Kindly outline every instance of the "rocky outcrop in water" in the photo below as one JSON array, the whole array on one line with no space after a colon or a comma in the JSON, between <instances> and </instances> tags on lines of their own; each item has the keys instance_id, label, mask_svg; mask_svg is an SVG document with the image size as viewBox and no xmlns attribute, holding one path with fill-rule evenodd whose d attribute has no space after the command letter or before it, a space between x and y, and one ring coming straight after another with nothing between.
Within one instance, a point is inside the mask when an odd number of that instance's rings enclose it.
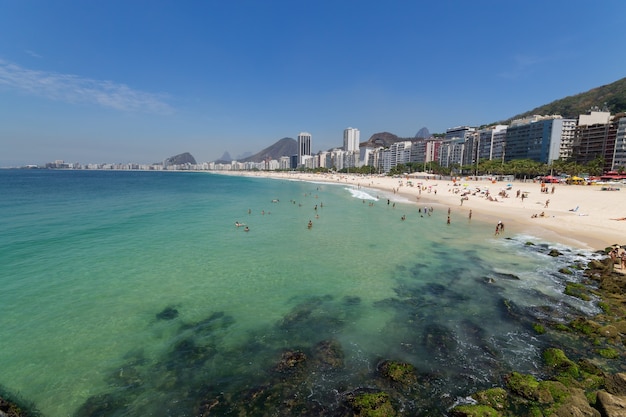
<instances>
[{"instance_id":1,"label":"rocky outcrop in water","mask_svg":"<svg viewBox=\"0 0 626 417\"><path fill-rule=\"evenodd\" d=\"M457 288L454 279L462 274L460 270L449 272L453 279L450 284L420 281L420 266L399 271L412 279L403 281L395 289L395 296L374 303L373 307L394 316L392 336L398 337L389 356L373 360L345 356L347 338L340 338L344 325L358 320L360 309L367 308L357 296L335 299L332 295L305 297L273 325L253 331L246 340L234 345L225 337L236 320L224 312L213 312L196 322L185 322L172 306L151 317L153 326L174 326L171 345L161 357L148 361L141 352L130 352L125 363L106 378L111 391L92 396L77 411L76 416L113 415L131 415L139 407L144 415L157 415L165 409L180 410L180 414L207 416L243 415L310 416L498 416L509 417L522 415L620 417L626 403L625 349L623 337L626 333L626 275L614 271L610 259L596 259L585 265L576 259L567 269L578 272L558 276L570 297L599 305L603 312L592 317L561 303L534 288L529 288L527 295L537 302L530 306L519 305L506 298L503 283L517 281L516 277L494 273L487 276L494 282L485 282L484 276L473 277L476 285L486 286L496 294L493 315L534 340L542 355L533 375L516 372L503 365L501 347L493 334L486 332L480 320L472 316L451 320L448 314L452 305L463 305L471 296ZM399 358L429 358L420 367ZM154 391L158 401L149 401L141 396ZM538 251L547 255L550 249L537 246Z\"/></svg>"}]
</instances>

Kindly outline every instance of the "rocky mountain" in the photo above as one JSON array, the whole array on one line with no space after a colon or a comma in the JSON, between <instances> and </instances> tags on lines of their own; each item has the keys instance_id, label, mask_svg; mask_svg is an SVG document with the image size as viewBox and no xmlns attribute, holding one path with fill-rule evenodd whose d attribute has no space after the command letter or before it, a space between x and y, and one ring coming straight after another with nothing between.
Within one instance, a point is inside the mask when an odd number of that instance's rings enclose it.
<instances>
[{"instance_id":1,"label":"rocky mountain","mask_svg":"<svg viewBox=\"0 0 626 417\"><path fill-rule=\"evenodd\" d=\"M229 163L233 160L231 156L228 151L223 152L225 153L215 162L224 163Z\"/></svg>"},{"instance_id":2,"label":"rocky mountain","mask_svg":"<svg viewBox=\"0 0 626 417\"><path fill-rule=\"evenodd\" d=\"M292 138L286 137L277 141L277 142L255 154L243 159L239 160L239 162L261 162L267 159L278 159L283 156L291 156L297 154L298 150L297 141Z\"/></svg>"},{"instance_id":3,"label":"rocky mountain","mask_svg":"<svg viewBox=\"0 0 626 417\"><path fill-rule=\"evenodd\" d=\"M430 137L431 136L429 130L425 127L423 127L416 133L415 138L421 139L425 139Z\"/></svg>"},{"instance_id":4,"label":"rocky mountain","mask_svg":"<svg viewBox=\"0 0 626 417\"><path fill-rule=\"evenodd\" d=\"M185 152L185 153L180 154L167 158L164 162L165 167L166 166L173 165L194 164L193 165L197 164L195 159L189 152Z\"/></svg>"},{"instance_id":5,"label":"rocky mountain","mask_svg":"<svg viewBox=\"0 0 626 417\"><path fill-rule=\"evenodd\" d=\"M387 132L381 132L373 134L366 142L360 143L360 147L366 146L369 147L377 147L381 146L384 147L388 147L392 144L401 140L407 140L398 137L397 135Z\"/></svg>"}]
</instances>

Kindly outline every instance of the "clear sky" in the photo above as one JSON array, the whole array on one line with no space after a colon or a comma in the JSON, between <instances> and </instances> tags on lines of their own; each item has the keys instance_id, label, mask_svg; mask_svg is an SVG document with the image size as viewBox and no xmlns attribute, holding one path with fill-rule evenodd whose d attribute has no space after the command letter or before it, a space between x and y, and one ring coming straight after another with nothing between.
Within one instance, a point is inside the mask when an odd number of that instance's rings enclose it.
<instances>
[{"instance_id":1,"label":"clear sky","mask_svg":"<svg viewBox=\"0 0 626 417\"><path fill-rule=\"evenodd\" d=\"M300 131L311 132L314 152L341 145L344 128L360 128L362 142L377 132L387 131L403 137L413 136L424 126L433 134L460 125L476 126L505 119L549 102L619 80L626 76L626 0L431 1L397 0L238 1L234 0L161 1L157 0L0 0L0 166L39 164L59 159L69 162L157 162L179 153L189 152L200 162L215 160L227 150L234 158L246 152L257 152L284 137L296 138Z\"/></svg>"}]
</instances>

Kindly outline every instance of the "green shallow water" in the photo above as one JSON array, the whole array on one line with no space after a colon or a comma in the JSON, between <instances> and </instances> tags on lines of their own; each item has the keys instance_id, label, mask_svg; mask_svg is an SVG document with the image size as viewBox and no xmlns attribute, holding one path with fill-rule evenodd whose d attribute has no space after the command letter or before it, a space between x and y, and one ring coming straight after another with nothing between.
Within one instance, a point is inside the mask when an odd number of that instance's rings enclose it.
<instances>
[{"instance_id":1,"label":"green shallow water","mask_svg":"<svg viewBox=\"0 0 626 417\"><path fill-rule=\"evenodd\" d=\"M207 384L226 391L254 385L275 362L278 352L331 339L339 342L346 356L346 369L336 377L344 387L356 386L381 357L408 361L424 372L437 371L446 375L447 383L431 395L454 397L493 383L504 369L536 371L542 344L525 325L502 317L502 299L509 299L526 308L545 303L555 308L594 311L594 306L561 295L564 279L554 271L577 255L557 261L523 245L529 236L494 237L492 226L452 215L452 224L446 225L446 207L434 207L433 215L423 215L413 203L397 201L395 207L375 198L375 191L349 189L340 185L221 176L202 173L39 171L0 170L0 284L2 288L2 311L0 331L0 385L32 401L47 416L74 415L91 397L128 391L123 415L192 415ZM437 350L425 343L425 334L453 334L454 351ZM180 313L171 320L159 320L156 315L169 306ZM235 227L235 221L245 222L251 230ZM495 277L497 286L484 284L487 277ZM337 381L330 381L319 391L330 390ZM503 274L515 274L520 280L505 279Z\"/></svg>"}]
</instances>

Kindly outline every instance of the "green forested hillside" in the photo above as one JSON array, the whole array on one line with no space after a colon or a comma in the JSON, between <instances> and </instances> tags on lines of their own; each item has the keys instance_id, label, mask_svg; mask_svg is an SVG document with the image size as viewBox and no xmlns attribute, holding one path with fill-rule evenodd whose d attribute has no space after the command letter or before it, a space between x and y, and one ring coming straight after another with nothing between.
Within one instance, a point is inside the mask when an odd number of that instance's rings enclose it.
<instances>
[{"instance_id":1,"label":"green forested hillside","mask_svg":"<svg viewBox=\"0 0 626 417\"><path fill-rule=\"evenodd\" d=\"M558 114L566 118L577 118L580 114L584 114L593 108L597 108L609 111L613 114L622 112L626 112L626 78L622 78L616 82L589 90L589 91L560 99L513 117L507 121L533 115L545 115Z\"/></svg>"}]
</instances>

